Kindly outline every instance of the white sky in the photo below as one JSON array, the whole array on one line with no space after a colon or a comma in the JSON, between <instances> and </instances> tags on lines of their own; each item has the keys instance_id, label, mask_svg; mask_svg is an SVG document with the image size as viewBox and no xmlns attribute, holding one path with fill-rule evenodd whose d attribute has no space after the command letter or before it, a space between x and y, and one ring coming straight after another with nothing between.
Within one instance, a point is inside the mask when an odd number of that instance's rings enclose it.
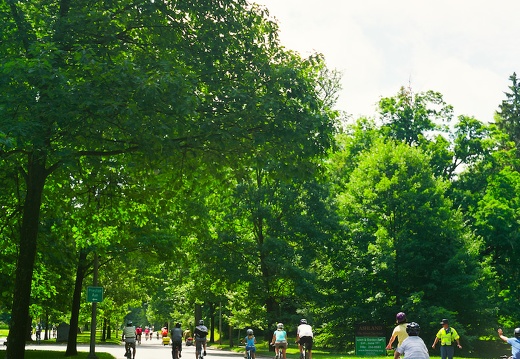
<instances>
[{"instance_id":1,"label":"white sky","mask_svg":"<svg viewBox=\"0 0 520 359\"><path fill-rule=\"evenodd\" d=\"M482 121L488 122L493 120L493 115L509 90L509 76L514 72L520 73L520 0L283 0L251 0L267 7L271 16L277 18L280 28L280 38L284 46L306 56L313 52L323 53L329 67L341 71L343 75L342 86L338 107L357 118L362 115L374 116L378 99L396 95L400 87L411 85L414 92L433 90L442 93L446 102L454 106L455 113L473 116Z\"/></svg>"}]
</instances>

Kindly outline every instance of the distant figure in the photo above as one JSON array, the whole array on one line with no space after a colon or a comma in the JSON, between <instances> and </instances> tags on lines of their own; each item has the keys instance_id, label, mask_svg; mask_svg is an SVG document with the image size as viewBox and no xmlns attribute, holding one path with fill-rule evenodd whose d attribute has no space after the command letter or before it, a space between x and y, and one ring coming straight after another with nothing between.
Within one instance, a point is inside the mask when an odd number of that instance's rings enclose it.
<instances>
[{"instance_id":1,"label":"distant figure","mask_svg":"<svg viewBox=\"0 0 520 359\"><path fill-rule=\"evenodd\" d=\"M183 336L183 332L181 328L181 322L180 324L179 322L175 324L175 326L171 332L172 350L172 358L174 358L175 349L178 348L179 355L179 359L181 357L182 345Z\"/></svg>"},{"instance_id":2,"label":"distant figure","mask_svg":"<svg viewBox=\"0 0 520 359\"><path fill-rule=\"evenodd\" d=\"M136 329L133 325L132 321L128 321L126 327L124 327L122 335L122 339L125 343L125 355L126 357L126 352L128 348L132 348L133 350L133 359L135 359L136 349L135 342L136 344Z\"/></svg>"},{"instance_id":3,"label":"distant figure","mask_svg":"<svg viewBox=\"0 0 520 359\"><path fill-rule=\"evenodd\" d=\"M199 351L202 349L201 346L203 347L203 354L205 357L206 353L206 337L208 333L208 328L204 325L204 321L203 320L199 320L199 325L197 325L194 331L195 337L196 347L195 354L197 359L198 359Z\"/></svg>"}]
</instances>

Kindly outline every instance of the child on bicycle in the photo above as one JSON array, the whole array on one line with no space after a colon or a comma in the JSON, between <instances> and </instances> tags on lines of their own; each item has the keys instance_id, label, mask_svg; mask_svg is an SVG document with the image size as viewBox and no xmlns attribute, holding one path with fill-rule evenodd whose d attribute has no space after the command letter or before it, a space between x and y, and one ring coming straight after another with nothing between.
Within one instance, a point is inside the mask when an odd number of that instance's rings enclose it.
<instances>
[{"instance_id":1,"label":"child on bicycle","mask_svg":"<svg viewBox=\"0 0 520 359\"><path fill-rule=\"evenodd\" d=\"M281 359L280 353L280 349L284 358L282 359L286 359L287 338L287 334L285 330L284 329L283 323L278 323L277 325L277 329L273 334L273 335L271 342L271 346L272 344L275 348L276 356L277 359Z\"/></svg>"},{"instance_id":2,"label":"child on bicycle","mask_svg":"<svg viewBox=\"0 0 520 359\"><path fill-rule=\"evenodd\" d=\"M256 349L255 344L257 343L252 329L248 329L247 331L247 335L244 339L243 342L245 342L245 356L243 357L247 358L247 352L250 351L251 355L251 359L255 359L255 355Z\"/></svg>"}]
</instances>

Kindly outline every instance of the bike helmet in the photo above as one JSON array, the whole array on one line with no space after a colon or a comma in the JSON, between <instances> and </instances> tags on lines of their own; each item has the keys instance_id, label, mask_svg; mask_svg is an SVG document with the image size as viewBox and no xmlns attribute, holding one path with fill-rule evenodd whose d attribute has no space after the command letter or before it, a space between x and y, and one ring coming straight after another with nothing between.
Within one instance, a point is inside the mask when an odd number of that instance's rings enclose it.
<instances>
[{"instance_id":1,"label":"bike helmet","mask_svg":"<svg viewBox=\"0 0 520 359\"><path fill-rule=\"evenodd\" d=\"M277 326L278 329L283 329L284 327L283 323L278 323Z\"/></svg>"},{"instance_id":2,"label":"bike helmet","mask_svg":"<svg viewBox=\"0 0 520 359\"><path fill-rule=\"evenodd\" d=\"M247 329L247 335L253 335L253 330L251 329Z\"/></svg>"},{"instance_id":3,"label":"bike helmet","mask_svg":"<svg viewBox=\"0 0 520 359\"><path fill-rule=\"evenodd\" d=\"M406 332L407 332L409 336L417 336L419 335L420 327L418 323L413 322L408 324L407 323Z\"/></svg>"},{"instance_id":4,"label":"bike helmet","mask_svg":"<svg viewBox=\"0 0 520 359\"><path fill-rule=\"evenodd\" d=\"M199 321L199 325L204 325L204 321L202 319L200 320Z\"/></svg>"},{"instance_id":5,"label":"bike helmet","mask_svg":"<svg viewBox=\"0 0 520 359\"><path fill-rule=\"evenodd\" d=\"M407 322L406 321L406 314L403 312L398 312L396 316L396 320L398 324L401 323Z\"/></svg>"},{"instance_id":6,"label":"bike helmet","mask_svg":"<svg viewBox=\"0 0 520 359\"><path fill-rule=\"evenodd\" d=\"M514 335L516 338L520 338L520 326L519 328L515 328L514 331Z\"/></svg>"},{"instance_id":7,"label":"bike helmet","mask_svg":"<svg viewBox=\"0 0 520 359\"><path fill-rule=\"evenodd\" d=\"M176 325L177 328L180 328L181 327L181 323L177 322Z\"/></svg>"},{"instance_id":8,"label":"bike helmet","mask_svg":"<svg viewBox=\"0 0 520 359\"><path fill-rule=\"evenodd\" d=\"M128 321L127 324L127 326L132 326L133 322L132 324L132 321Z\"/></svg>"},{"instance_id":9,"label":"bike helmet","mask_svg":"<svg viewBox=\"0 0 520 359\"><path fill-rule=\"evenodd\" d=\"M305 319L301 319L300 322L300 324L307 324L307 320Z\"/></svg>"}]
</instances>

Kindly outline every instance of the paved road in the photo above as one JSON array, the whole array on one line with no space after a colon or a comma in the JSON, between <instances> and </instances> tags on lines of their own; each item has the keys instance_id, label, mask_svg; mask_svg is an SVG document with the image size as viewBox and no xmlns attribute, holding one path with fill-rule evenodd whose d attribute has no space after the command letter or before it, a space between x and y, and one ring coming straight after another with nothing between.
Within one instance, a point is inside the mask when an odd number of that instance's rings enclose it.
<instances>
[{"instance_id":1,"label":"paved road","mask_svg":"<svg viewBox=\"0 0 520 359\"><path fill-rule=\"evenodd\" d=\"M163 346L160 340L154 339L150 341L142 341L142 344L137 346L136 351L136 359L171 359L171 346ZM243 359L243 354L221 350L214 348L208 347L206 359ZM127 359L124 356L124 345L108 345L96 344L96 353L103 352L109 353L118 359ZM32 344L27 344L26 350L42 349L47 350L66 351L66 344L46 344L42 345ZM181 359L195 359L195 346L183 346ZM90 346L88 345L78 344L78 351L86 352L90 352ZM4 342L6 338L0 338L0 343ZM5 350L5 346L2 345L0 350Z\"/></svg>"}]
</instances>

